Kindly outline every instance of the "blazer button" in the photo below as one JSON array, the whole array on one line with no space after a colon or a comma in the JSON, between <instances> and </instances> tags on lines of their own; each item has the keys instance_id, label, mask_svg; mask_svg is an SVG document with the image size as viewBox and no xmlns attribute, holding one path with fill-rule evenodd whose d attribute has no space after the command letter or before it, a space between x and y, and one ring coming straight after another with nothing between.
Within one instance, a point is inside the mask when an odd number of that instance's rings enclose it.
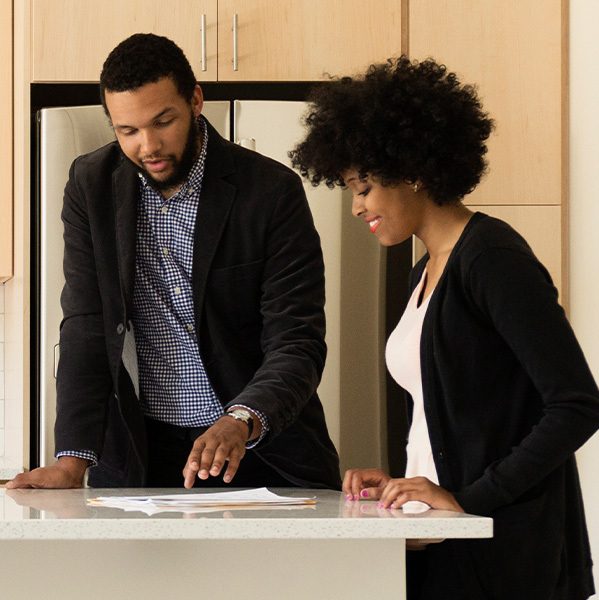
<instances>
[{"instance_id":1,"label":"blazer button","mask_svg":"<svg viewBox=\"0 0 599 600\"><path fill-rule=\"evenodd\" d=\"M122 335L125 329L125 328L123 323L119 323L117 326L117 334Z\"/></svg>"}]
</instances>

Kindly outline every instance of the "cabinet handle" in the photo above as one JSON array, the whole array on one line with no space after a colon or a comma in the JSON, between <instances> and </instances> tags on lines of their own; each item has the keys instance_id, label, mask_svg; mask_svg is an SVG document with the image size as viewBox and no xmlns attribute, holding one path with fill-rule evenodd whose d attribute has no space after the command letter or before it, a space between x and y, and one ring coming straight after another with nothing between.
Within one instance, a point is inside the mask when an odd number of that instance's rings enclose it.
<instances>
[{"instance_id":1,"label":"cabinet handle","mask_svg":"<svg viewBox=\"0 0 599 600\"><path fill-rule=\"evenodd\" d=\"M233 22L232 26L233 36L233 70L238 72L238 15L235 13L233 16Z\"/></svg>"},{"instance_id":2,"label":"cabinet handle","mask_svg":"<svg viewBox=\"0 0 599 600\"><path fill-rule=\"evenodd\" d=\"M207 58L206 54L207 50L206 45L206 15L202 13L201 18L201 70L206 72L207 68Z\"/></svg>"}]
</instances>

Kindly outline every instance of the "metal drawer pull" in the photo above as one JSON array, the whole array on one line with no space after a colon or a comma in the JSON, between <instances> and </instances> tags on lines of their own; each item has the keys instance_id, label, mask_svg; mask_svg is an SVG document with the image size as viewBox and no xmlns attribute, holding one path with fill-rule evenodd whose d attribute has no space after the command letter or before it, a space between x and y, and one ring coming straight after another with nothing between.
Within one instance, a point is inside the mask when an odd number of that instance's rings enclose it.
<instances>
[{"instance_id":1,"label":"metal drawer pull","mask_svg":"<svg viewBox=\"0 0 599 600\"><path fill-rule=\"evenodd\" d=\"M233 35L233 70L238 72L238 15L235 13L233 16L233 23L232 27Z\"/></svg>"},{"instance_id":2,"label":"metal drawer pull","mask_svg":"<svg viewBox=\"0 0 599 600\"><path fill-rule=\"evenodd\" d=\"M206 72L207 68L207 59L206 36L206 15L202 13L201 18L201 70Z\"/></svg>"}]
</instances>

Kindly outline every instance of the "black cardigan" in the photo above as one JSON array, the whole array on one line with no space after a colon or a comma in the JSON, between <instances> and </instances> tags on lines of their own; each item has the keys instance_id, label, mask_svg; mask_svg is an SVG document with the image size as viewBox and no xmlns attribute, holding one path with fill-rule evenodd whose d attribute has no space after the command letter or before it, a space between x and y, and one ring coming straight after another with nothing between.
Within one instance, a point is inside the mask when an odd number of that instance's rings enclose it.
<instances>
[{"instance_id":1,"label":"black cardigan","mask_svg":"<svg viewBox=\"0 0 599 600\"><path fill-rule=\"evenodd\" d=\"M545 268L540 264L523 238L505 223L478 212L471 219L450 256L444 272L433 293L423 325L421 344L421 360L425 411L440 485L452 492L466 512L494 517L494 538L490 540L444 542L434 553L460 570L467 597L518 600L580 600L593 594L592 564L574 453L599 427L599 391L557 297L557 293ZM412 290L420 278L428 257L424 256L412 271L410 282ZM440 580L436 597L450 600Z\"/></svg>"}]
</instances>

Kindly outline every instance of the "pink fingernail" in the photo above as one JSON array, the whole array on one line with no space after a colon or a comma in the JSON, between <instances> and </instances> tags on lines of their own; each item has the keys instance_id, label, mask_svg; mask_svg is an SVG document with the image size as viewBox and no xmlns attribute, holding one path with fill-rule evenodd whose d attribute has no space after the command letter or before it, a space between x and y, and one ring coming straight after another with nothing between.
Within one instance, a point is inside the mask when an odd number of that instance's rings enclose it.
<instances>
[{"instance_id":1,"label":"pink fingernail","mask_svg":"<svg viewBox=\"0 0 599 600\"><path fill-rule=\"evenodd\" d=\"M362 491L361 489L360 496L363 498L368 498L369 496L368 490L364 489Z\"/></svg>"}]
</instances>

